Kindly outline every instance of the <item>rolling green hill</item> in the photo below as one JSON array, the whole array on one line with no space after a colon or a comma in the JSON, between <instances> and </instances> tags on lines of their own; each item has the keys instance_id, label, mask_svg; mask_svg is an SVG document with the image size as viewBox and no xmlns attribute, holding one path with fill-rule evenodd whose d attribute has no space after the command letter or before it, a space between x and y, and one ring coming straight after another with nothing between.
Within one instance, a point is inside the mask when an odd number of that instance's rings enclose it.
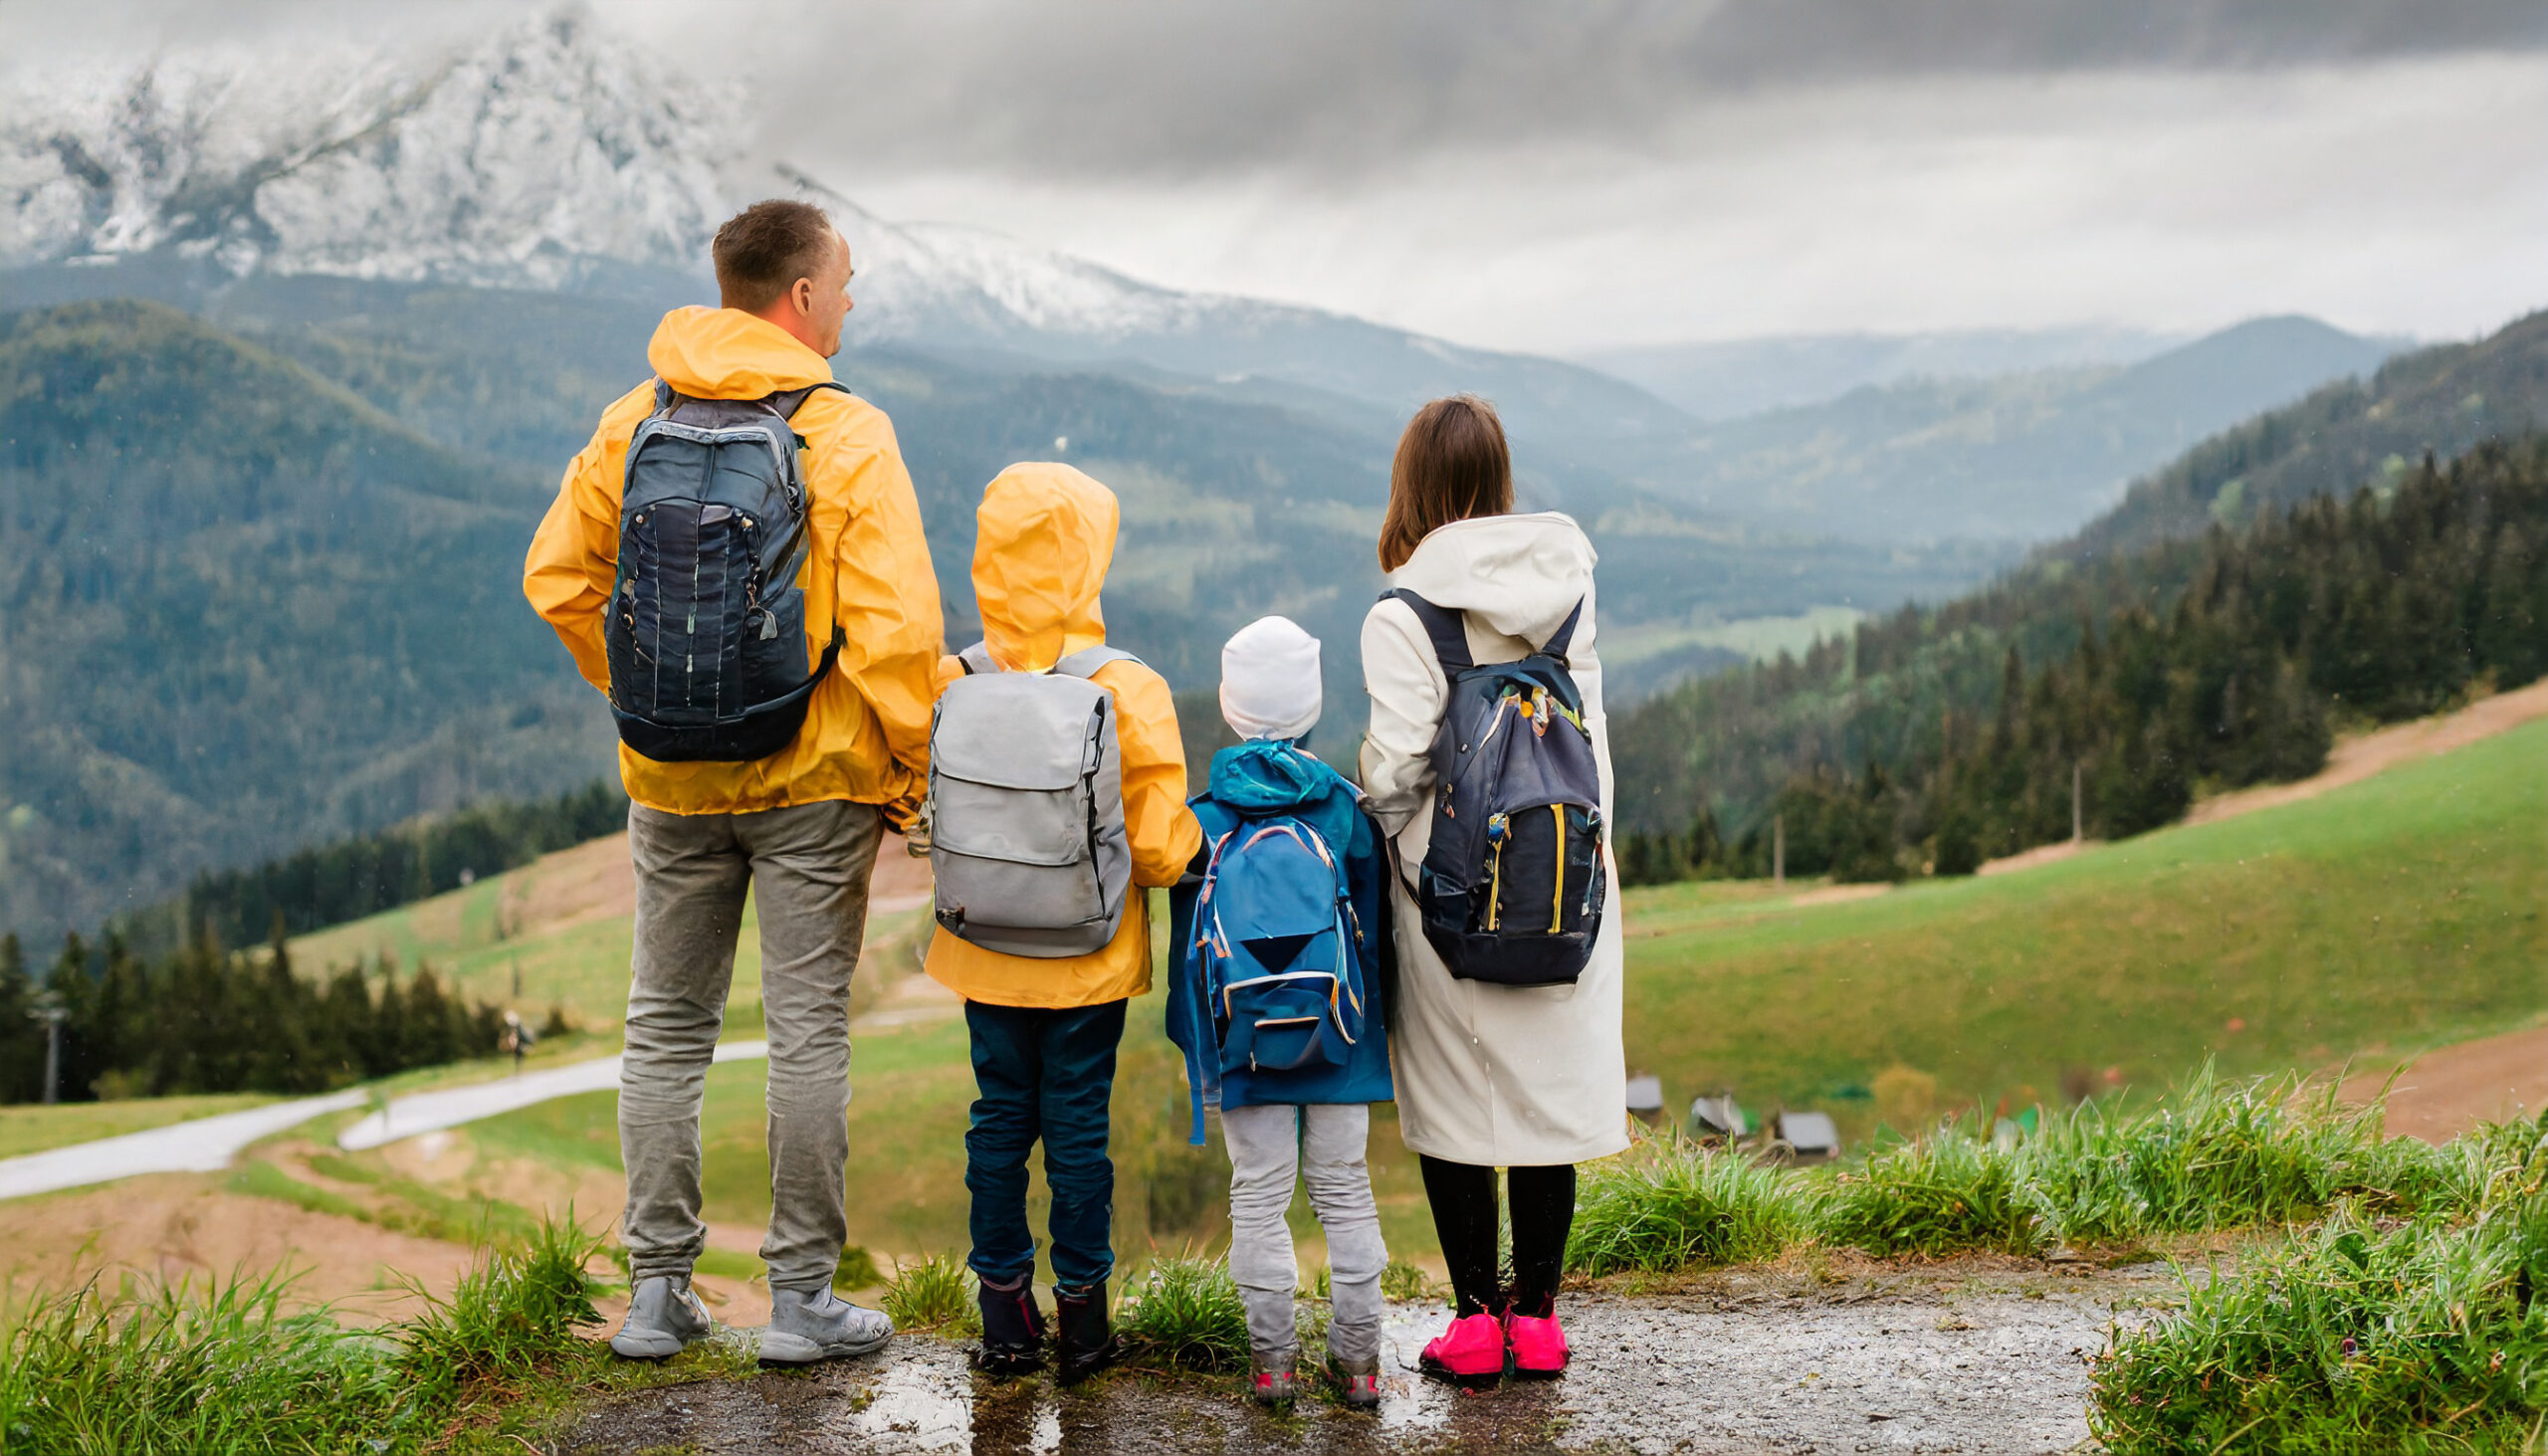
<instances>
[{"instance_id":1,"label":"rolling green hill","mask_svg":"<svg viewBox=\"0 0 2548 1456\"><path fill-rule=\"evenodd\" d=\"M2229 1074L2326 1066L2358 1053L2403 1054L2548 1019L2548 722L2534 724L2301 802L2144 836L2022 873L1903 888L1840 904L1756 882L1711 882L1628 893L1627 1053L1631 1067L1659 1075L1674 1110L1694 1094L1730 1088L1756 1111L1801 1105L1829 1109L1853 1142L1876 1125L1876 1086L1920 1088L1930 1110L2058 1099L2065 1085L2160 1091L2212 1058ZM943 1019L860 1031L853 1071L853 1241L904 1256L962 1246L961 1132L970 1091L960 1024ZM304 971L384 946L432 961L472 994L502 995L518 958L530 1003L558 1000L608 1041L625 989L626 918L610 915L507 941L501 908L527 878L560 874L561 857L443 898L294 942ZM1129 1252L1212 1236L1227 1166L1219 1151L1182 1145L1184 1097L1156 992L1134 1003L1116 1099L1121 1243ZM618 1169L611 1095L596 1094L547 1104L461 1130L487 1168L523 1158L567 1177ZM711 1073L708 1112L710 1218L730 1226L754 1227L768 1209L759 1067L737 1063ZM1421 1255L1434 1247L1413 1164L1385 1117L1375 1124L1372 1158L1392 1250ZM879 924L868 977L890 983L914 973L902 916ZM734 1036L757 1026L756 959L748 933L739 962Z\"/></svg>"}]
</instances>

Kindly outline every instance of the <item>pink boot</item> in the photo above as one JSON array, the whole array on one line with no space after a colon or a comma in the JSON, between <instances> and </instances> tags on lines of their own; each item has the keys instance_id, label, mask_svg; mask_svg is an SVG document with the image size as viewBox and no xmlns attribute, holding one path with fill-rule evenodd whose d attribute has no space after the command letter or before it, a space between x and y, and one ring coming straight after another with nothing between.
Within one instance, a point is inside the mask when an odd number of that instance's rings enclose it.
<instances>
[{"instance_id":1,"label":"pink boot","mask_svg":"<svg viewBox=\"0 0 2548 1456\"><path fill-rule=\"evenodd\" d=\"M1564 1372L1569 1358L1569 1346L1550 1301L1545 1315L1539 1317L1525 1316L1515 1311L1508 1313L1504 1334L1512 1353L1514 1375L1523 1378L1556 1378Z\"/></svg>"},{"instance_id":2,"label":"pink boot","mask_svg":"<svg viewBox=\"0 0 2548 1456\"><path fill-rule=\"evenodd\" d=\"M1446 1332L1426 1345L1418 1362L1425 1373L1469 1387L1499 1382L1506 1366L1506 1338L1503 1324L1495 1314L1482 1313L1453 1321Z\"/></svg>"}]
</instances>

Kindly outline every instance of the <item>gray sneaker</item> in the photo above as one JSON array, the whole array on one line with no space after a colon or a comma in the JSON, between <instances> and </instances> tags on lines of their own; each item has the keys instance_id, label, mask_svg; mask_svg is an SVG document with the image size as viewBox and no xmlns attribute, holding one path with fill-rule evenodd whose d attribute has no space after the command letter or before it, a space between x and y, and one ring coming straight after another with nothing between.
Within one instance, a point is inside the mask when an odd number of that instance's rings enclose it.
<instances>
[{"instance_id":1,"label":"gray sneaker","mask_svg":"<svg viewBox=\"0 0 2548 1456\"><path fill-rule=\"evenodd\" d=\"M1296 1349L1280 1352L1251 1351L1251 1397L1261 1405L1282 1406L1294 1400L1298 1392L1296 1364L1298 1352Z\"/></svg>"},{"instance_id":2,"label":"gray sneaker","mask_svg":"<svg viewBox=\"0 0 2548 1456\"><path fill-rule=\"evenodd\" d=\"M677 1353L688 1345L709 1336L714 1322L687 1277L656 1277L641 1280L622 1326L609 1342L614 1352L624 1357L661 1359Z\"/></svg>"},{"instance_id":3,"label":"gray sneaker","mask_svg":"<svg viewBox=\"0 0 2548 1456\"><path fill-rule=\"evenodd\" d=\"M838 1298L827 1286L813 1290L772 1289L772 1317L758 1339L758 1359L780 1363L806 1363L828 1358L868 1354L882 1348L893 1334L891 1317Z\"/></svg>"}]
</instances>

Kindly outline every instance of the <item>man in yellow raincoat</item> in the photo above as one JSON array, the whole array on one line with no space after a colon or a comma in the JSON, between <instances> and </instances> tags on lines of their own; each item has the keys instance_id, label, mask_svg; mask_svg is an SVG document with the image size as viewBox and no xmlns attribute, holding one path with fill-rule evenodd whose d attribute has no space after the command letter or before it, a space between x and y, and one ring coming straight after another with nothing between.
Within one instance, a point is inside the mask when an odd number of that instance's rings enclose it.
<instances>
[{"instance_id":1,"label":"man in yellow raincoat","mask_svg":"<svg viewBox=\"0 0 2548 1456\"><path fill-rule=\"evenodd\" d=\"M978 1091L966 1137L972 1268L979 1280L984 1333L979 1364L993 1373L1021 1373L1039 1363L1043 1324L1031 1287L1036 1251L1026 1214L1027 1160L1038 1140L1044 1146L1061 1380L1068 1384L1104 1365L1114 1353L1107 1311L1114 1176L1108 1149L1110 1097L1128 999L1150 990L1152 958L1147 895L1135 894L1111 942L1083 956L1040 958L1003 954L938 930L927 956L928 973L963 997ZM1039 672L1106 639L1099 594L1116 544L1119 505L1107 487L1066 464L1019 464L992 480L979 507L972 576L987 653L1000 670ZM1133 887L1173 886L1200 844L1200 829L1186 802L1186 773L1170 690L1159 674L1135 660L1116 660L1097 669L1090 680L1113 695ZM958 659L949 656L940 667L941 688L964 675Z\"/></svg>"},{"instance_id":2,"label":"man in yellow raincoat","mask_svg":"<svg viewBox=\"0 0 2548 1456\"><path fill-rule=\"evenodd\" d=\"M798 574L808 666L835 640L839 656L813 689L800 729L777 751L753 760L659 762L621 746L638 899L619 1120L629 1198L623 1222L635 1299L612 1348L627 1357L668 1356L712 1328L689 1279L703 1247L700 1113L747 892L753 895L761 943L773 1211L763 1246L774 1311L757 1347L761 1358L797 1362L875 1350L892 1334L890 1319L836 1299L830 1285L844 1243L849 985L862 943L869 874L884 828L908 825L923 789L943 619L915 494L886 415L844 391L816 387L788 419L801 449L807 552ZM798 201L759 202L720 228L714 251L723 307L678 309L665 316L647 351L658 380L689 400L751 400L828 383L849 300L849 248L820 210ZM525 591L596 689L611 691L602 620L615 586L625 462L632 433L658 407L655 379L615 401L566 475L528 554Z\"/></svg>"}]
</instances>

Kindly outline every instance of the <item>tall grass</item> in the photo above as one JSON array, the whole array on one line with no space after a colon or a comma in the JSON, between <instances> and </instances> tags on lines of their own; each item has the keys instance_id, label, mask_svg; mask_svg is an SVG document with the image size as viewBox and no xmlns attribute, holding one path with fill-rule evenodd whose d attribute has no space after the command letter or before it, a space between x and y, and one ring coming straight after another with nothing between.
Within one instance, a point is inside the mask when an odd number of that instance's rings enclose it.
<instances>
[{"instance_id":1,"label":"tall grass","mask_svg":"<svg viewBox=\"0 0 2548 1456\"><path fill-rule=\"evenodd\" d=\"M962 1262L946 1254L932 1254L912 1265L898 1267L893 1278L886 1283L881 1305L900 1331L938 1330L959 1337L977 1330L979 1318L969 1274Z\"/></svg>"},{"instance_id":2,"label":"tall grass","mask_svg":"<svg viewBox=\"0 0 2548 1456\"><path fill-rule=\"evenodd\" d=\"M1593 1277L1621 1271L1663 1272L1773 1259L1810 1229L1814 1197L1795 1172L1766 1166L1738 1152L1649 1143L1624 1157L1588 1168L1579 1186L1577 1210L1566 1253L1569 1268Z\"/></svg>"},{"instance_id":3,"label":"tall grass","mask_svg":"<svg viewBox=\"0 0 2548 1456\"><path fill-rule=\"evenodd\" d=\"M1967 1251L2033 1254L2045 1243L2048 1234L2021 1175L2019 1159L1959 1125L1877 1152L1860 1172L1842 1174L1826 1208L1821 1231L1831 1242L1877 1254L1930 1256Z\"/></svg>"},{"instance_id":4,"label":"tall grass","mask_svg":"<svg viewBox=\"0 0 2548 1456\"><path fill-rule=\"evenodd\" d=\"M590 1356L573 1328L597 1321L582 1263L598 1245L571 1225L551 1224L526 1245L487 1251L448 1301L429 1299L423 1315L376 1332L349 1331L323 1309L288 1314L289 1276L244 1278L202 1286L126 1283L110 1293L97 1280L67 1294L30 1301L0 1336L0 1450L54 1453L237 1453L397 1452L470 1447L474 1432L493 1424L503 1401L533 1379Z\"/></svg>"},{"instance_id":5,"label":"tall grass","mask_svg":"<svg viewBox=\"0 0 2548 1456\"><path fill-rule=\"evenodd\" d=\"M2092 1378L2091 1429L2120 1456L2177 1452L2526 1451L2535 1447L2548 1416L2548 1114L2468 1140L2481 1162L2473 1210L2435 1210L2405 1222L2383 1222L2351 1208L2244 1261L2236 1275L2189 1285L2187 1308L2137 1333L2119 1334Z\"/></svg>"},{"instance_id":6,"label":"tall grass","mask_svg":"<svg viewBox=\"0 0 2548 1456\"><path fill-rule=\"evenodd\" d=\"M1250 1350L1243 1299L1224 1262L1215 1259L1170 1257L1159 1259L1131 1291L1116 1327L1135 1357L1192 1369L1224 1369L1245 1365Z\"/></svg>"}]
</instances>

